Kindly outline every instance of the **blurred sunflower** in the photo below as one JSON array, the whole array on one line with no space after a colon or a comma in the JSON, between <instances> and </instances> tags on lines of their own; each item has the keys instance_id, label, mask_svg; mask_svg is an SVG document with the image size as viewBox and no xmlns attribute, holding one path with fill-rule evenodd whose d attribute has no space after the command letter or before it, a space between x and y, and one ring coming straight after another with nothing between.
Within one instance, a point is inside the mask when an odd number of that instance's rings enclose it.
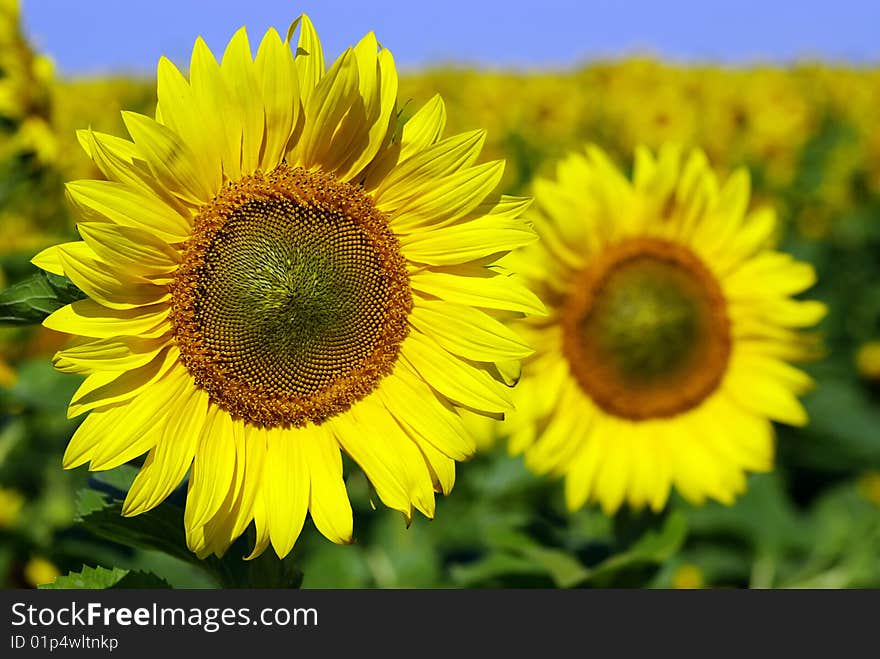
<instances>
[{"instance_id":1,"label":"blurred sunflower","mask_svg":"<svg viewBox=\"0 0 880 659\"><path fill-rule=\"evenodd\" d=\"M343 478L341 449L362 467L382 501L410 518L414 508L432 517L435 492L449 493L454 481L454 461L467 458L475 448L456 411L457 405L493 414L510 408L509 384L528 348L493 316L504 311L542 311L538 298L490 266L497 257L536 238L519 216L528 202L494 193L503 172L503 161L474 165L485 139L481 130L441 140L446 114L439 96L424 105L401 130L397 125L397 74L392 56L369 34L325 70L321 43L305 15L293 23L285 41L270 29L253 59L245 29L234 34L219 64L201 38L195 42L188 81L165 57L159 62L157 118L123 112L131 140L81 130L80 143L109 181L72 181L67 193L85 220L77 225L83 241L54 246L33 259L40 268L66 275L90 297L53 313L44 325L80 337L53 360L60 370L88 376L71 401L70 417L90 412L71 440L63 460L66 468L110 469L149 452L124 502L124 515L136 515L161 503L190 471L185 517L188 544L197 555L220 554L254 521L256 537L252 558L271 545L280 557L291 551L308 511L320 532L336 543L352 541L352 513ZM300 30L294 57L288 41Z\"/></svg>"},{"instance_id":2,"label":"blurred sunflower","mask_svg":"<svg viewBox=\"0 0 880 659\"><path fill-rule=\"evenodd\" d=\"M646 149L637 150L632 183L624 177L600 149L589 147L585 154L572 154L559 164L557 181L537 179L534 188L537 211L532 219L542 240L511 258L551 309L549 318L523 322L523 332L537 352L523 367L523 378L515 394L517 410L510 418L511 451L525 451L527 465L536 472L565 475L566 503L571 510L596 500L609 515L624 504L661 510L674 486L691 502L702 503L708 496L727 504L746 488L745 471L769 471L773 463L773 420L803 426L808 418L797 397L811 386L810 378L787 362L808 357L815 343L796 330L817 323L827 311L820 302L795 300L790 297L810 287L815 279L813 268L769 247L777 223L770 209L747 212L750 185L747 173L740 169L721 185L701 152L693 151L682 166L680 150L665 146L656 158Z\"/></svg>"}]
</instances>

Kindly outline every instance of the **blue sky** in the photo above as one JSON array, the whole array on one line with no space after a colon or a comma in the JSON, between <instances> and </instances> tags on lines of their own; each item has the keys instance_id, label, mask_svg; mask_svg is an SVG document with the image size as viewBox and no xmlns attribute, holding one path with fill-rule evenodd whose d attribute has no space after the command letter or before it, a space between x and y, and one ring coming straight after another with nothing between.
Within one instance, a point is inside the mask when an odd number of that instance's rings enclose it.
<instances>
[{"instance_id":1,"label":"blue sky","mask_svg":"<svg viewBox=\"0 0 880 659\"><path fill-rule=\"evenodd\" d=\"M448 62L499 68L565 68L596 57L617 57L634 53L659 55L679 62L712 61L738 65L757 61L786 62L806 58L880 65L880 4L877 0L821 2L726 1L638 0L563 2L558 0L491 2L444 0L437 2L343 2L336 0L22 0L26 29L39 48L53 57L62 75L85 75L111 72L151 74L162 54L185 66L194 38L201 33L214 51L221 51L235 29L246 24L254 43L270 25L283 33L296 14L306 11L315 23L328 55L334 56L371 29L394 54L399 67L407 69Z\"/></svg>"}]
</instances>

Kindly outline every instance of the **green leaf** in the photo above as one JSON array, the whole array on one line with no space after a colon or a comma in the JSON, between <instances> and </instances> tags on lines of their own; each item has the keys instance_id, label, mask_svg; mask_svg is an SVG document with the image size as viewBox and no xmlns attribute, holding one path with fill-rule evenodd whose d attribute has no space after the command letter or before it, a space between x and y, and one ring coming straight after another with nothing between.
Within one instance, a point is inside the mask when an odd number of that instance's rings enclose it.
<instances>
[{"instance_id":1,"label":"green leaf","mask_svg":"<svg viewBox=\"0 0 880 659\"><path fill-rule=\"evenodd\" d=\"M83 488L76 493L76 511L77 517L81 518L91 513L99 510L108 505L107 498L101 493L90 488Z\"/></svg>"},{"instance_id":2,"label":"green leaf","mask_svg":"<svg viewBox=\"0 0 880 659\"><path fill-rule=\"evenodd\" d=\"M791 433L798 444L798 458L825 469L837 469L844 470L853 466L880 462L880 444L877 440L877 429L880 425L880 413L870 394L857 380L825 377L819 386L804 399L810 416L810 426L800 433ZM812 439L808 442L803 442L803 433L808 433Z\"/></svg>"},{"instance_id":3,"label":"green leaf","mask_svg":"<svg viewBox=\"0 0 880 659\"><path fill-rule=\"evenodd\" d=\"M218 585L228 588L247 586L293 588L299 587L303 575L288 561L282 562L270 554L250 562L242 560L243 551L240 543L234 544L222 559L212 556L201 559L188 549L184 529L184 511L177 506L167 503L133 517L122 517L122 502L115 501L98 508L94 507L97 501L92 495L84 495L84 512L81 516L81 523L84 528L99 537L132 548L157 551L197 567L209 575Z\"/></svg>"},{"instance_id":4,"label":"green leaf","mask_svg":"<svg viewBox=\"0 0 880 659\"><path fill-rule=\"evenodd\" d=\"M598 565L591 571L590 578L595 578L600 575L604 576L624 568L640 564L660 564L667 560L677 552L683 544L688 532L687 522L683 514L678 511L673 511L668 516L659 530L652 530L648 531L626 551L610 557Z\"/></svg>"},{"instance_id":5,"label":"green leaf","mask_svg":"<svg viewBox=\"0 0 880 659\"><path fill-rule=\"evenodd\" d=\"M299 588L303 580L303 573L294 565L292 555L280 560L272 552L267 552L248 563L246 586L252 588Z\"/></svg>"},{"instance_id":6,"label":"green leaf","mask_svg":"<svg viewBox=\"0 0 880 659\"><path fill-rule=\"evenodd\" d=\"M524 533L506 530L497 530L490 539L497 547L505 549L510 556L520 560L524 560L526 564L532 566L534 573L549 576L557 587L570 588L587 579L590 575L589 569L578 561L574 556L562 549L544 546L540 544Z\"/></svg>"},{"instance_id":7,"label":"green leaf","mask_svg":"<svg viewBox=\"0 0 880 659\"><path fill-rule=\"evenodd\" d=\"M116 492L124 497L125 493L130 489L139 471L138 468L130 464L125 464L110 470L91 473L90 478Z\"/></svg>"},{"instance_id":8,"label":"green leaf","mask_svg":"<svg viewBox=\"0 0 880 659\"><path fill-rule=\"evenodd\" d=\"M122 517L122 503L114 502L91 511L81 517L83 527L95 535L129 547L144 549L154 549L189 562L199 562L197 558L187 549L184 532L183 510L168 503L134 517Z\"/></svg>"},{"instance_id":9,"label":"green leaf","mask_svg":"<svg viewBox=\"0 0 880 659\"><path fill-rule=\"evenodd\" d=\"M589 579L591 575L591 571L583 565L575 558L563 550L532 545L526 545L521 548L522 555L534 564L541 567L550 576L557 587L564 588L571 588Z\"/></svg>"},{"instance_id":10,"label":"green leaf","mask_svg":"<svg viewBox=\"0 0 880 659\"><path fill-rule=\"evenodd\" d=\"M690 528L697 534L703 536L732 536L751 547L758 554L779 555L793 549L811 544L808 526L787 492L779 472L750 476L748 491L739 498L733 507L715 503L699 507L684 507Z\"/></svg>"},{"instance_id":11,"label":"green leaf","mask_svg":"<svg viewBox=\"0 0 880 659\"><path fill-rule=\"evenodd\" d=\"M54 582L38 586L42 589L106 589L112 587L128 574L127 570L115 568L106 568L98 566L94 568L84 565L80 572L71 572L67 575L57 577Z\"/></svg>"},{"instance_id":12,"label":"green leaf","mask_svg":"<svg viewBox=\"0 0 880 659\"><path fill-rule=\"evenodd\" d=\"M18 381L8 393L12 403L17 403L36 413L45 413L46 417L44 423L62 423L66 432L70 432L72 425L80 422L66 419L66 411L70 398L82 381L80 377L55 370L50 360L46 354L17 363Z\"/></svg>"},{"instance_id":13,"label":"green leaf","mask_svg":"<svg viewBox=\"0 0 880 659\"><path fill-rule=\"evenodd\" d=\"M484 585L501 579L501 583L506 583L505 577L516 575L542 576L551 580L556 587L569 588L583 585L601 579L606 580L622 569L664 563L681 548L687 534L686 520L681 513L673 512L665 519L661 528L646 531L626 550L610 557L592 568L586 566L572 553L561 548L541 545L528 535L517 531L499 530L489 537L490 544L496 550L484 558L468 565L453 566L451 571L454 579L463 586Z\"/></svg>"},{"instance_id":14,"label":"green leaf","mask_svg":"<svg viewBox=\"0 0 880 659\"><path fill-rule=\"evenodd\" d=\"M111 587L114 589L171 589L172 587L166 580L150 572L138 571L127 571L127 574L114 585Z\"/></svg>"},{"instance_id":15,"label":"green leaf","mask_svg":"<svg viewBox=\"0 0 880 659\"><path fill-rule=\"evenodd\" d=\"M57 577L53 583L41 585L39 589L115 589L172 588L166 581L152 573L126 570L117 568L91 567L84 565L80 572L71 572L67 575Z\"/></svg>"},{"instance_id":16,"label":"green leaf","mask_svg":"<svg viewBox=\"0 0 880 659\"><path fill-rule=\"evenodd\" d=\"M450 576L455 583L463 587L483 587L508 584L512 583L511 577L516 575L528 577L541 574L541 570L527 559L502 553L494 553L480 560L467 564L458 564L450 566Z\"/></svg>"},{"instance_id":17,"label":"green leaf","mask_svg":"<svg viewBox=\"0 0 880 659\"><path fill-rule=\"evenodd\" d=\"M42 322L46 317L58 309L70 303L86 297L68 278L41 271L28 278L9 287L0 294L0 324L15 325L37 324Z\"/></svg>"}]
</instances>

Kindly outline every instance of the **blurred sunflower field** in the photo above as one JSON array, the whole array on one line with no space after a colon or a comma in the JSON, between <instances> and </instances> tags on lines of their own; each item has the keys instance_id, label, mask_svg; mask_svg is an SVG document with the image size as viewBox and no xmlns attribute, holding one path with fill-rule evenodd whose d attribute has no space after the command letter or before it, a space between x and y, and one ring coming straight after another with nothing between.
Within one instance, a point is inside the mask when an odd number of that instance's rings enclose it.
<instances>
[{"instance_id":1,"label":"blurred sunflower field","mask_svg":"<svg viewBox=\"0 0 880 659\"><path fill-rule=\"evenodd\" d=\"M828 66L815 61L785 68L684 66L643 58L593 62L573 70L533 73L440 68L402 74L399 95L403 120L438 93L445 99L448 133L486 128L484 159L506 159L503 193L530 196L535 177L553 176L558 160L588 144L597 144L627 173L632 171L634 150L643 145L655 152L668 142L702 150L722 179L742 166L751 174L751 209L774 208L780 219L774 240L776 248L814 266L819 280L806 296L826 303L829 313L811 333L817 357L804 367L817 384L803 399L810 421L805 427L777 426L774 469L747 477L747 490L731 504L692 505L675 493L661 512L622 510L606 515L595 503L569 513L560 480L532 475L501 437L486 437L476 457L458 467L454 492L438 499L435 519L416 518L407 526L397 512L373 506L370 483L352 468L346 484L354 508L355 544L341 547L328 542L308 523L292 554L283 562L253 562L248 584L261 585L259 570L285 570L305 588L667 587L880 588L880 129L880 69ZM106 568L108 583L196 588L217 586L216 574L237 569L242 553L235 545L226 559L201 562L187 551L181 523L185 486L156 510L118 524L118 500L131 484L142 459L104 473L61 469L63 452L80 419L67 420L66 407L81 378L53 370L52 356L68 339L39 325L0 327L0 578L5 588L28 588L53 582L70 587L91 568ZM65 198L64 181L102 177L77 143L77 128L125 136L120 110L155 114L155 80L124 77L62 79L22 32L17 1L0 0L0 290L34 276L33 255L50 245L76 239L75 218Z\"/></svg>"}]
</instances>

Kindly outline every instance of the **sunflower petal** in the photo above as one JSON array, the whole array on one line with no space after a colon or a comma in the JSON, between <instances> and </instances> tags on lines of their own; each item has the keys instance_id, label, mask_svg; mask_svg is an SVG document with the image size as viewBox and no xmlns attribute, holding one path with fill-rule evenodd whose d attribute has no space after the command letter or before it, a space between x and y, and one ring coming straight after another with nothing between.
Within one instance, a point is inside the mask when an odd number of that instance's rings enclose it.
<instances>
[{"instance_id":1,"label":"sunflower petal","mask_svg":"<svg viewBox=\"0 0 880 659\"><path fill-rule=\"evenodd\" d=\"M122 116L127 130L144 155L148 165L154 176L168 189L185 201L194 204L202 204L213 196L216 183L198 164L197 158L181 137L164 125L146 116L131 111L123 111Z\"/></svg>"},{"instance_id":2,"label":"sunflower petal","mask_svg":"<svg viewBox=\"0 0 880 659\"><path fill-rule=\"evenodd\" d=\"M533 350L527 345L509 328L485 313L472 307L450 303L440 300L423 300L416 297L414 309L409 318L411 324L423 333L431 336L444 348L455 354L468 359L479 361L513 360L525 358L532 354Z\"/></svg>"},{"instance_id":3,"label":"sunflower petal","mask_svg":"<svg viewBox=\"0 0 880 659\"><path fill-rule=\"evenodd\" d=\"M454 265L477 260L491 255L509 251L533 242L539 238L530 227L520 220L501 219L490 216L447 227L424 232L401 236L400 240L404 254L412 261L433 265Z\"/></svg>"},{"instance_id":4,"label":"sunflower petal","mask_svg":"<svg viewBox=\"0 0 880 659\"><path fill-rule=\"evenodd\" d=\"M306 463L309 469L311 486L309 504L310 513L315 525L322 534L333 542L339 544L348 544L352 542L353 526L353 519L351 506L343 479L341 452L339 446L330 431L325 427L309 426L307 435L299 439Z\"/></svg>"},{"instance_id":5,"label":"sunflower petal","mask_svg":"<svg viewBox=\"0 0 880 659\"><path fill-rule=\"evenodd\" d=\"M492 379L488 374L469 365L448 353L431 338L413 330L401 346L401 356L437 391L460 404L480 410L491 412L503 412L512 408L512 404L509 392L506 386Z\"/></svg>"},{"instance_id":6,"label":"sunflower petal","mask_svg":"<svg viewBox=\"0 0 880 659\"><path fill-rule=\"evenodd\" d=\"M265 118L263 109L262 96L255 69L246 29L242 27L234 34L225 51L221 63L221 70L239 115L242 127L241 150L241 167L243 172L253 172L260 166L260 153L263 142Z\"/></svg>"},{"instance_id":7,"label":"sunflower petal","mask_svg":"<svg viewBox=\"0 0 880 659\"><path fill-rule=\"evenodd\" d=\"M260 44L255 62L257 78L261 87L265 117L265 142L261 165L264 170L270 170L279 164L295 131L301 115L300 92L297 71L291 51L282 42L278 33L273 29L269 29Z\"/></svg>"},{"instance_id":8,"label":"sunflower petal","mask_svg":"<svg viewBox=\"0 0 880 659\"><path fill-rule=\"evenodd\" d=\"M414 289L450 302L490 309L508 310L537 315L547 315L546 309L538 297L513 277L498 274L483 268L471 267L450 271L421 270L410 275L411 284Z\"/></svg>"},{"instance_id":9,"label":"sunflower petal","mask_svg":"<svg viewBox=\"0 0 880 659\"><path fill-rule=\"evenodd\" d=\"M417 111L403 126L401 141L400 163L407 160L440 140L446 124L446 112L445 105L441 96L437 93Z\"/></svg>"},{"instance_id":10,"label":"sunflower petal","mask_svg":"<svg viewBox=\"0 0 880 659\"><path fill-rule=\"evenodd\" d=\"M310 491L310 473L300 441L308 441L310 432L297 430L288 431L274 427L268 431L267 455L264 467L268 529L271 543L279 557L284 557L290 552L303 526L309 501Z\"/></svg>"},{"instance_id":11,"label":"sunflower petal","mask_svg":"<svg viewBox=\"0 0 880 659\"><path fill-rule=\"evenodd\" d=\"M171 399L167 419L163 427L163 433L157 444L151 451L131 486L123 504L122 515L133 516L154 508L167 498L179 485L190 468L207 415L209 400L206 392L189 384L178 396Z\"/></svg>"},{"instance_id":12,"label":"sunflower petal","mask_svg":"<svg viewBox=\"0 0 880 659\"><path fill-rule=\"evenodd\" d=\"M170 329L168 318L170 307L165 304L122 310L110 309L88 299L84 299L65 306L54 312L43 321L44 326L55 331L95 338L107 338L129 336L135 336L146 339L159 337Z\"/></svg>"},{"instance_id":13,"label":"sunflower petal","mask_svg":"<svg viewBox=\"0 0 880 659\"><path fill-rule=\"evenodd\" d=\"M321 43L312 23L307 15L303 14L291 24L285 41L290 42L295 31L299 26L300 32L296 51L295 62L302 95L303 105L307 103L318 84L325 74L325 64Z\"/></svg>"},{"instance_id":14,"label":"sunflower petal","mask_svg":"<svg viewBox=\"0 0 880 659\"><path fill-rule=\"evenodd\" d=\"M66 186L68 196L86 220L110 221L120 225L143 229L170 244L185 241L191 233L190 221L180 215L157 197L149 195L122 184L109 181L82 180L70 182Z\"/></svg>"}]
</instances>

